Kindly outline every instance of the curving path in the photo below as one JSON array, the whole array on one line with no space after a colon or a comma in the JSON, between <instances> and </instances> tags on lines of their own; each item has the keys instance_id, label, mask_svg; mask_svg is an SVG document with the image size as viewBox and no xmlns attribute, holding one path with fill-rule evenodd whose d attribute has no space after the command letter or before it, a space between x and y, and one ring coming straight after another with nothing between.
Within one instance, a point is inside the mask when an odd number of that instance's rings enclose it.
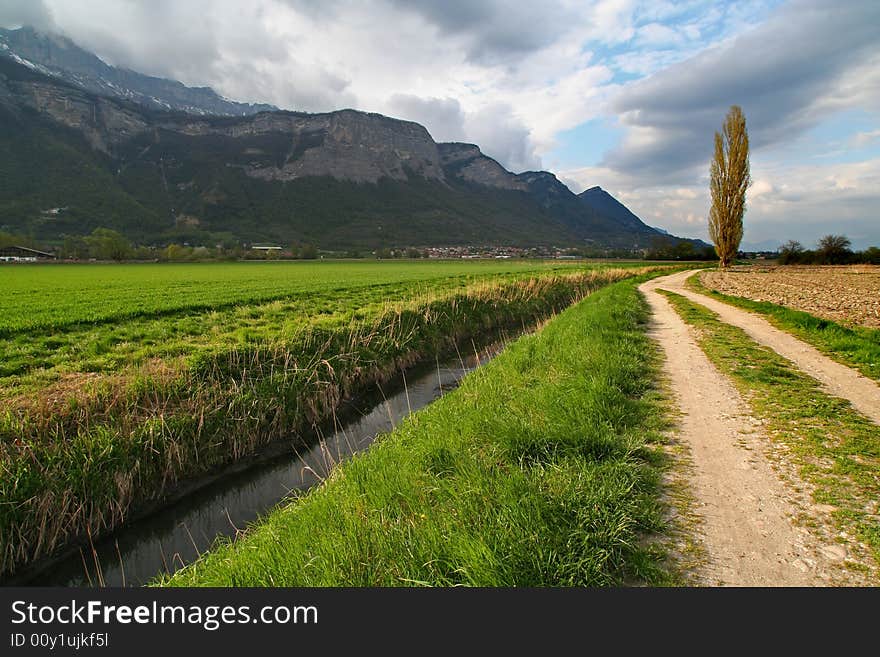
<instances>
[{"instance_id":1,"label":"curving path","mask_svg":"<svg viewBox=\"0 0 880 657\"><path fill-rule=\"evenodd\" d=\"M690 329L657 289L661 288L683 293L680 286L692 271L647 281L639 287L653 311L652 337L658 341L665 354L664 368L681 414L677 439L687 446L692 462L688 478L698 514L703 518L697 533L708 557L695 575L699 583L710 585L755 586L823 586L839 582L841 577L839 564L848 555L839 544L825 544L804 528L795 526L792 521L800 509L796 505L796 497L773 469L764 454L769 441L752 417L749 408L730 381L719 372L700 349Z\"/></svg>"},{"instance_id":2,"label":"curving path","mask_svg":"<svg viewBox=\"0 0 880 657\"><path fill-rule=\"evenodd\" d=\"M678 273L658 280L658 287L679 294L717 314L722 321L745 331L751 339L774 350L778 354L792 362L800 370L818 381L828 394L849 401L856 410L880 425L880 385L853 369L830 359L812 346L773 326L764 318L685 288L685 282L696 270Z\"/></svg>"}]
</instances>

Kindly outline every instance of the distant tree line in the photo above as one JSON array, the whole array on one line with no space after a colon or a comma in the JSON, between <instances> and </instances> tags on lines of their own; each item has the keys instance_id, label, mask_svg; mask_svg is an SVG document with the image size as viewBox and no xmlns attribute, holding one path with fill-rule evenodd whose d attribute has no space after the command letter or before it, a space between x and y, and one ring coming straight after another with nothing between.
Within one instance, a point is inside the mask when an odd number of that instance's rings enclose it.
<instances>
[{"instance_id":1,"label":"distant tree line","mask_svg":"<svg viewBox=\"0 0 880 657\"><path fill-rule=\"evenodd\" d=\"M67 236L57 252L61 259L127 261L134 260L180 262L213 261L248 259L266 260L283 259L313 260L321 257L317 246L310 243L293 243L286 252L279 249L260 251L248 249L230 239L211 247L172 243L164 247L150 246L135 246L119 232L102 227L85 236ZM780 264L807 264L828 265L861 263L880 265L880 248L872 246L862 251L852 251L850 239L843 235L826 235L819 240L814 250L807 249L798 241L790 240L780 247L778 259ZM699 247L692 242L661 237L652 240L651 247L642 252L642 257L649 260L714 261L718 259L713 246ZM383 248L367 253L352 249L344 253L334 253L332 257L389 259L406 258L426 258L428 253L416 248ZM566 254L578 257L629 258L639 255L630 250L583 247L565 250ZM0 247L15 245L46 250L46 246L37 243L27 236L0 231Z\"/></svg>"},{"instance_id":2,"label":"distant tree line","mask_svg":"<svg viewBox=\"0 0 880 657\"><path fill-rule=\"evenodd\" d=\"M718 260L715 250L712 246L698 247L691 242L681 240L675 241L669 238L654 238L651 246L645 253L645 258L651 260L710 261Z\"/></svg>"},{"instance_id":3,"label":"distant tree line","mask_svg":"<svg viewBox=\"0 0 880 657\"><path fill-rule=\"evenodd\" d=\"M786 265L793 264L817 264L828 265L851 264L880 264L880 248L872 246L862 251L851 251L851 242L845 235L826 235L819 240L815 250L808 250L798 241L790 240L780 247L778 260L780 264Z\"/></svg>"},{"instance_id":4,"label":"distant tree line","mask_svg":"<svg viewBox=\"0 0 880 657\"><path fill-rule=\"evenodd\" d=\"M58 252L59 258L71 260L98 260L129 261L133 260L156 261L188 261L237 259L242 256L242 248L237 245L219 245L214 248L176 244L170 244L164 247L148 246L135 246L122 234L114 230L101 227L94 230L89 236L66 236Z\"/></svg>"},{"instance_id":5,"label":"distant tree line","mask_svg":"<svg viewBox=\"0 0 880 657\"><path fill-rule=\"evenodd\" d=\"M318 248L312 244L293 244L288 252L284 252L280 249L257 250L249 249L231 240L226 240L213 246L172 243L165 246L135 246L124 236L118 232L107 228L97 228L88 236L67 236L58 252L61 259L86 260L112 260L116 261L137 260L172 262L220 261L244 259L270 260L279 259L317 259L319 255ZM27 246L22 239L9 235L10 240L3 240L0 233L0 244L6 241Z\"/></svg>"},{"instance_id":6,"label":"distant tree line","mask_svg":"<svg viewBox=\"0 0 880 657\"><path fill-rule=\"evenodd\" d=\"M66 236L58 252L59 258L73 260L105 260L123 261L138 260L168 262L184 262L238 260L274 260L283 259L314 260L322 257L316 244L296 242L289 246L287 251L277 248L260 250L247 248L231 240L225 240L212 247L173 243L163 247L153 246L135 246L123 235L116 231L101 227L86 236ZM372 257L379 259L410 258L427 258L427 251L411 248L384 248L365 254L353 249L343 253L332 253L333 257L357 258ZM32 240L20 235L14 235L0 232L0 246L16 244L23 246L36 247Z\"/></svg>"}]
</instances>

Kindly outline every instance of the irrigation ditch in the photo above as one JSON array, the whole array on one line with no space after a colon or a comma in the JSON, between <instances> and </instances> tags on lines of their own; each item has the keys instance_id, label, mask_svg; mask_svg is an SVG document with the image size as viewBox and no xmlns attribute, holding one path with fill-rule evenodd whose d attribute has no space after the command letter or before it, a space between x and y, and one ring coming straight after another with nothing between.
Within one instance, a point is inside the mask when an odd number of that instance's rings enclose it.
<instances>
[{"instance_id":1,"label":"irrigation ditch","mask_svg":"<svg viewBox=\"0 0 880 657\"><path fill-rule=\"evenodd\" d=\"M273 442L248 457L224 467L214 473L182 485L151 510L146 510L101 540L76 545L12 578L14 583L38 586L125 586L145 584L162 572L169 575L197 558L220 537L234 537L267 512L322 483L336 465L367 449L379 435L392 430L402 419L456 388L463 376L490 361L508 342L522 334L518 332L450 359L416 364L383 385L377 383L371 390L342 404L335 416L299 436Z\"/></svg>"},{"instance_id":2,"label":"irrigation ditch","mask_svg":"<svg viewBox=\"0 0 880 657\"><path fill-rule=\"evenodd\" d=\"M127 381L121 388L99 387L85 401L55 407L51 413L7 415L0 430L16 438L4 440L4 460L22 483L0 511L0 574L4 584L99 585L140 584L161 573L172 572L200 554L220 535L233 535L284 499L321 481L332 464L362 449L405 414L429 403L482 361L481 352L494 353L499 338L521 334L602 286L640 273L644 270L601 270L492 284L415 306L400 307L345 330L312 331L296 344L256 345L222 351L189 363L186 370Z\"/></svg>"}]
</instances>

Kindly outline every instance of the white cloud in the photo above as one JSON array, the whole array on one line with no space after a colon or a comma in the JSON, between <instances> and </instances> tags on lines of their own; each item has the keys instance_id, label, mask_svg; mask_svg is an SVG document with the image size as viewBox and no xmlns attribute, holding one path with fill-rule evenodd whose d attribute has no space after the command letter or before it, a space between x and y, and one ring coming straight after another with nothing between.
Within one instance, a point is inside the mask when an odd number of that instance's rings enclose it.
<instances>
[{"instance_id":1,"label":"white cloud","mask_svg":"<svg viewBox=\"0 0 880 657\"><path fill-rule=\"evenodd\" d=\"M465 115L459 102L453 98L422 98L408 94L395 94L390 98L388 103L393 115L400 118L417 122L425 126L436 141L440 142L465 141Z\"/></svg>"},{"instance_id":2,"label":"white cloud","mask_svg":"<svg viewBox=\"0 0 880 657\"><path fill-rule=\"evenodd\" d=\"M397 93L389 101L389 105L396 116L418 122L426 126L436 141L464 141L478 144L484 153L503 163L514 172L541 169L541 161L528 129L515 113L510 105L499 103L489 105L472 112L465 111L455 99L425 98Z\"/></svg>"},{"instance_id":3,"label":"white cloud","mask_svg":"<svg viewBox=\"0 0 880 657\"><path fill-rule=\"evenodd\" d=\"M749 198L753 200L758 197L774 194L777 190L769 180L764 178L753 178L752 184L748 191Z\"/></svg>"},{"instance_id":4,"label":"white cloud","mask_svg":"<svg viewBox=\"0 0 880 657\"><path fill-rule=\"evenodd\" d=\"M880 244L880 219L876 216L880 203L880 158L853 163L816 165L773 163L753 164L753 182L747 193L747 209L744 219L744 243L776 242L780 245L791 238L812 246L821 236L831 233L846 234L858 249ZM657 226L678 235L708 240L707 221L709 204L708 175L686 187L646 185L635 189L629 186L627 176L605 167L587 167L563 172L560 177L576 191L598 184L616 196L648 224Z\"/></svg>"},{"instance_id":5,"label":"white cloud","mask_svg":"<svg viewBox=\"0 0 880 657\"><path fill-rule=\"evenodd\" d=\"M614 101L613 108L620 113L621 122L631 129L619 147L606 154L605 165L635 175L645 175L682 180L692 175L693 167L709 162L712 133L719 128L730 104L740 104L745 112L754 149L790 140L833 112L859 105L875 108L880 100L880 74L876 67L880 44L876 37L876 26L880 21L880 4L873 1L847 3L847 10L817 2L798 2L784 8L760 27L625 87ZM841 47L841 35L846 34L846 47Z\"/></svg>"},{"instance_id":6,"label":"white cloud","mask_svg":"<svg viewBox=\"0 0 880 657\"><path fill-rule=\"evenodd\" d=\"M5 0L0 7L0 26L16 28L24 26L30 26L38 29L51 30L56 26L50 11L41 0Z\"/></svg>"},{"instance_id":7,"label":"white cloud","mask_svg":"<svg viewBox=\"0 0 880 657\"><path fill-rule=\"evenodd\" d=\"M483 152L503 163L509 169L515 172L530 170L538 170L542 168L541 161L529 136L529 131L525 124L516 117L511 106L503 103L497 103L465 116L465 133L480 146Z\"/></svg>"},{"instance_id":8,"label":"white cloud","mask_svg":"<svg viewBox=\"0 0 880 657\"><path fill-rule=\"evenodd\" d=\"M605 43L619 43L629 41L635 33L633 16L636 6L635 0L599 0L591 10L589 16L589 22L593 25L591 35L595 40Z\"/></svg>"},{"instance_id":9,"label":"white cloud","mask_svg":"<svg viewBox=\"0 0 880 657\"><path fill-rule=\"evenodd\" d=\"M660 23L649 23L638 28L636 32L636 42L643 45L661 46L670 46L682 43L685 39L684 34Z\"/></svg>"}]
</instances>

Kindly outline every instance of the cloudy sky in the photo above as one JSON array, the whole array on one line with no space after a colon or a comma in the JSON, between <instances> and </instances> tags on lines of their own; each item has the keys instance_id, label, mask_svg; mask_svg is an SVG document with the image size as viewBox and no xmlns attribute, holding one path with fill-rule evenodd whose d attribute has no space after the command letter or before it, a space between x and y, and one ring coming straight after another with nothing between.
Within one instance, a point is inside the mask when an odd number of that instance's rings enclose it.
<instances>
[{"instance_id":1,"label":"cloudy sky","mask_svg":"<svg viewBox=\"0 0 880 657\"><path fill-rule=\"evenodd\" d=\"M196 85L209 85L232 99L268 102L287 109L321 111L351 107L418 121L439 141L470 141L514 171L543 168L554 172L576 192L597 183L620 199L647 222L678 235L707 238L708 168L713 136L731 103L743 106L751 139L753 184L748 195L745 244L772 247L791 238L810 246L827 233L847 234L858 249L880 241L880 1L738 0L734 2L607 0L512 0L2 0L0 26L27 24L63 33L110 63Z\"/></svg>"}]
</instances>

